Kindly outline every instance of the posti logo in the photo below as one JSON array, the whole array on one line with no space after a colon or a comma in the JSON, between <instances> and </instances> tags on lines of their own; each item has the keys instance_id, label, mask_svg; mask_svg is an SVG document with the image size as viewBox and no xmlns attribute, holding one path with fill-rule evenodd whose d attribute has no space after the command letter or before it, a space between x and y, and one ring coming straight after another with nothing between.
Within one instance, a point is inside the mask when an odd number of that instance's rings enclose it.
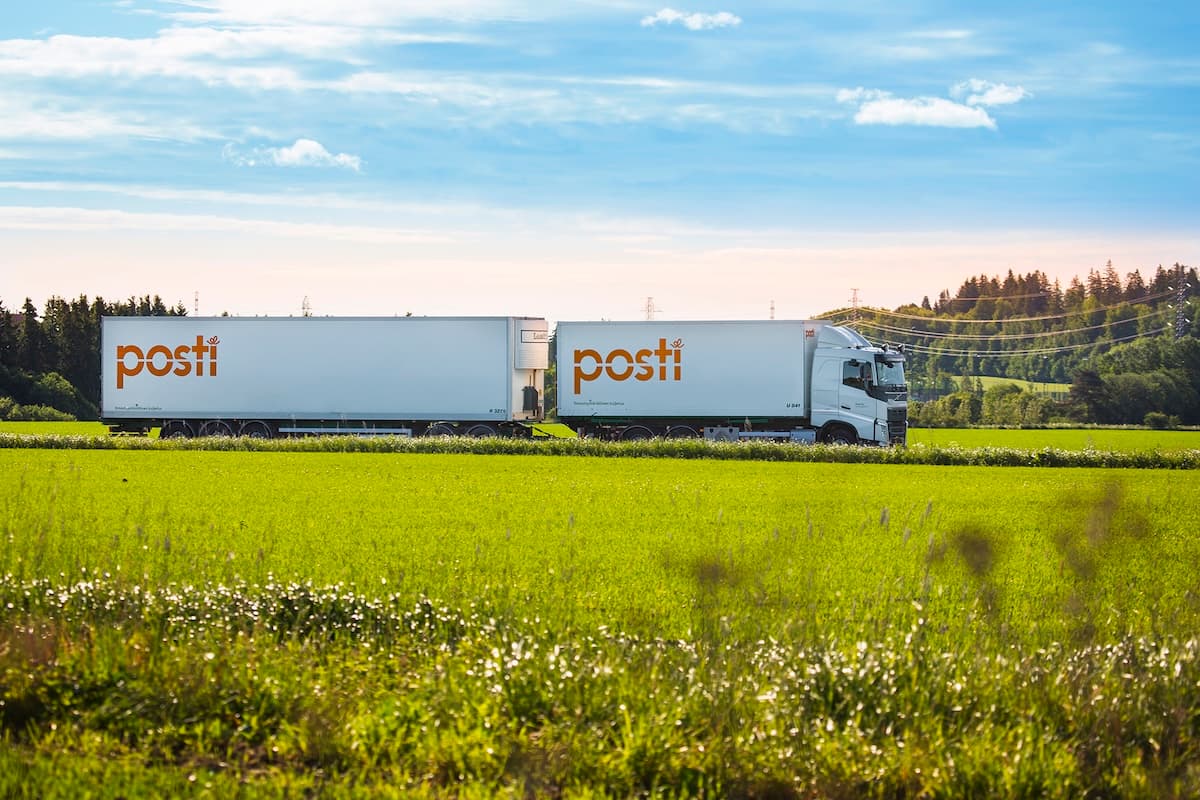
<instances>
[{"instance_id":1,"label":"posti logo","mask_svg":"<svg viewBox=\"0 0 1200 800\"><path fill-rule=\"evenodd\" d=\"M199 377L206 375L210 377L217 375L217 346L220 340L216 335L206 339L201 335L197 335L194 344L181 344L174 347L158 344L145 349L137 345L127 344L116 346L116 389L124 388L125 380L139 375L144 371L155 377L161 377L169 375L184 376L193 375Z\"/></svg>"},{"instance_id":2,"label":"posti logo","mask_svg":"<svg viewBox=\"0 0 1200 800\"><path fill-rule=\"evenodd\" d=\"M655 348L647 347L633 351L622 348L616 348L604 354L592 348L577 349L573 350L574 372L574 394L579 395L583 383L595 381L603 375L614 381L621 382L633 379L642 382L657 380L662 382L671 381L679 382L682 377L682 358L683 340L678 338L669 344L664 336Z\"/></svg>"}]
</instances>

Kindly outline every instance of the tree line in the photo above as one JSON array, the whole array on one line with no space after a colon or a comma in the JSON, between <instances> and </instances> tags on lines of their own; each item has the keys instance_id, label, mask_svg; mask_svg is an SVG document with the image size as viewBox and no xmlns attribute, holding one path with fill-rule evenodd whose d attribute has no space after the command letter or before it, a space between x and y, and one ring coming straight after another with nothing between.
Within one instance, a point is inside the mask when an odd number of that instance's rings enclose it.
<instances>
[{"instance_id":1,"label":"tree line","mask_svg":"<svg viewBox=\"0 0 1200 800\"><path fill-rule=\"evenodd\" d=\"M1057 421L1159 425L1200 424L1200 326L1193 323L1199 310L1197 270L1177 264L1170 269L1159 266L1149 280L1136 270L1121 278L1110 261L1103 270L1091 270L1084 281L1074 277L1065 289L1039 271L1018 275L970 277L952 294L944 289L932 305L927 298L894 309L842 309L830 315L839 320L853 320L868 337L907 346L913 422L928 425L994 424L1041 424ZM981 378L1005 378L1035 384L1071 384L1065 398L1058 399L1002 382L985 389Z\"/></svg>"},{"instance_id":2,"label":"tree line","mask_svg":"<svg viewBox=\"0 0 1200 800\"><path fill-rule=\"evenodd\" d=\"M20 310L13 312L0 299L0 418L97 420L100 400L100 319L104 316L184 316L188 313L182 303L168 307L159 295L147 295L114 302L81 295L73 300L51 296L40 313L30 298L26 298Z\"/></svg>"}]
</instances>

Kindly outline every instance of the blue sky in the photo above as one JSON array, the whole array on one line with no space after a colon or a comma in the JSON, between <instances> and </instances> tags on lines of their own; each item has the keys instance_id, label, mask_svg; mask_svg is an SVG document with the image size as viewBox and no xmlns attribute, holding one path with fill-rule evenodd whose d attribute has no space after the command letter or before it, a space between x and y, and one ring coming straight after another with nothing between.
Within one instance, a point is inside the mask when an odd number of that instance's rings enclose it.
<instances>
[{"instance_id":1,"label":"blue sky","mask_svg":"<svg viewBox=\"0 0 1200 800\"><path fill-rule=\"evenodd\" d=\"M53 0L9 5L0 21L0 297L10 307L49 296L159 294L205 313L298 314L305 297L316 314L527 314L564 318L640 318L650 296L664 318L757 318L806 316L846 304L854 288L864 304L889 307L956 288L966 276L1038 269L1065 280L1111 261L1120 273L1200 260L1200 58L1194 45L1200 10L1191 3L679 3L448 0L437 4L365 0Z\"/></svg>"}]
</instances>

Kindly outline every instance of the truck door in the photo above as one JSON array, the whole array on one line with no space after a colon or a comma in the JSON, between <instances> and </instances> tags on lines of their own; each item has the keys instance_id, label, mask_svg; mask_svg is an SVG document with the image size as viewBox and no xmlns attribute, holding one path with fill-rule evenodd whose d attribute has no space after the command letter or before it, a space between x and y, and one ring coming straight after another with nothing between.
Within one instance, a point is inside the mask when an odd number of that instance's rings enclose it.
<instances>
[{"instance_id":1,"label":"truck door","mask_svg":"<svg viewBox=\"0 0 1200 800\"><path fill-rule=\"evenodd\" d=\"M852 359L843 362L842 383L839 392L839 407L841 416L854 424L861 431L874 432L874 414L875 402L868 395L866 390L873 380L871 362Z\"/></svg>"}]
</instances>

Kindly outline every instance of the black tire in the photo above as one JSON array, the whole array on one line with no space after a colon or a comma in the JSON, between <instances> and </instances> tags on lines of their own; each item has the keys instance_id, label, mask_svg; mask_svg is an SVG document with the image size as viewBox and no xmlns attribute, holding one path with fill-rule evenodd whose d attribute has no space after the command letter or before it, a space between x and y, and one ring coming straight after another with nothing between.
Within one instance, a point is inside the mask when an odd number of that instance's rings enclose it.
<instances>
[{"instance_id":1,"label":"black tire","mask_svg":"<svg viewBox=\"0 0 1200 800\"><path fill-rule=\"evenodd\" d=\"M273 432L270 426L265 422L258 420L253 420L242 423L239 430L239 435L244 437L264 439L269 439L273 438Z\"/></svg>"},{"instance_id":2,"label":"black tire","mask_svg":"<svg viewBox=\"0 0 1200 800\"><path fill-rule=\"evenodd\" d=\"M843 425L835 425L827 430L824 435L824 442L828 444L849 446L858 444L858 438L853 430Z\"/></svg>"},{"instance_id":3,"label":"black tire","mask_svg":"<svg viewBox=\"0 0 1200 800\"><path fill-rule=\"evenodd\" d=\"M622 431L619 438L622 441L638 441L647 440L653 438L655 434L647 427L638 425L629 427Z\"/></svg>"},{"instance_id":4,"label":"black tire","mask_svg":"<svg viewBox=\"0 0 1200 800\"><path fill-rule=\"evenodd\" d=\"M474 438L489 438L498 436L498 432L494 426L486 424L476 424L467 429L466 436Z\"/></svg>"},{"instance_id":5,"label":"black tire","mask_svg":"<svg viewBox=\"0 0 1200 800\"><path fill-rule=\"evenodd\" d=\"M452 425L445 423L435 423L427 427L424 432L424 436L431 437L445 437L457 435L457 432Z\"/></svg>"},{"instance_id":6,"label":"black tire","mask_svg":"<svg viewBox=\"0 0 1200 800\"><path fill-rule=\"evenodd\" d=\"M184 439L193 437L194 433L190 425L186 421L180 420L172 420L165 423L160 429L159 439Z\"/></svg>"},{"instance_id":7,"label":"black tire","mask_svg":"<svg viewBox=\"0 0 1200 800\"><path fill-rule=\"evenodd\" d=\"M667 438L672 439L696 439L700 438L700 433L690 426L683 425L670 428L667 434Z\"/></svg>"},{"instance_id":8,"label":"black tire","mask_svg":"<svg viewBox=\"0 0 1200 800\"><path fill-rule=\"evenodd\" d=\"M203 437L233 437L234 432L230 423L224 420L208 420L201 424L198 432L198 436Z\"/></svg>"}]
</instances>

